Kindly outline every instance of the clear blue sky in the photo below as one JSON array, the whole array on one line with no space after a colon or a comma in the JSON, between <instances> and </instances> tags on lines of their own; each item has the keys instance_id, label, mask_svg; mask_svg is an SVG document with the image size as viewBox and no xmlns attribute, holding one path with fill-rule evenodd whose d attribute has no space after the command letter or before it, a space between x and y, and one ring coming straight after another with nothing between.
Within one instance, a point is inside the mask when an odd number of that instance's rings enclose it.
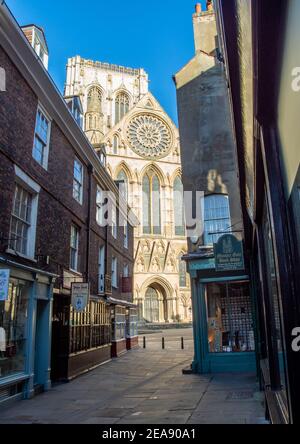
<instances>
[{"instance_id":1,"label":"clear blue sky","mask_svg":"<svg viewBox=\"0 0 300 444\"><path fill-rule=\"evenodd\" d=\"M129 0L125 1L115 0L5 0L20 25L34 23L44 28L50 51L49 71L62 93L65 80L65 69L67 58L76 55L80 55L85 58L137 68L143 67L149 74L151 91L157 98L173 120L177 123L176 100L175 87L172 80L172 75L177 71L193 56L194 52L192 25L192 16L196 0Z\"/></svg>"}]
</instances>

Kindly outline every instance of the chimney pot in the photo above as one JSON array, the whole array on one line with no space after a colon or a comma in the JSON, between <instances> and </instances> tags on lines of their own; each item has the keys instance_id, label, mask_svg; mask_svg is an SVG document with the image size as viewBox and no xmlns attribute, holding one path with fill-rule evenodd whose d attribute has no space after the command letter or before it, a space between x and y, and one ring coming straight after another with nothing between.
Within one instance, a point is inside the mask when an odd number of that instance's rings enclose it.
<instances>
[{"instance_id":1,"label":"chimney pot","mask_svg":"<svg viewBox=\"0 0 300 444\"><path fill-rule=\"evenodd\" d=\"M201 3L197 3L195 6L195 10L196 14L200 14L202 11Z\"/></svg>"}]
</instances>

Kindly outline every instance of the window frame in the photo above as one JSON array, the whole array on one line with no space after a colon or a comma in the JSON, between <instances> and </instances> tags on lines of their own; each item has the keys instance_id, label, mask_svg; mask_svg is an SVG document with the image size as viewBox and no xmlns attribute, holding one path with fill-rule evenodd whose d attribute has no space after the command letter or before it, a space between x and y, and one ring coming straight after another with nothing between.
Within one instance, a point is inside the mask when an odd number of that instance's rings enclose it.
<instances>
[{"instance_id":1,"label":"window frame","mask_svg":"<svg viewBox=\"0 0 300 444\"><path fill-rule=\"evenodd\" d=\"M31 208L30 223L28 231L27 238L26 254L22 253L11 247L10 240L9 245L6 251L7 253L19 256L30 260L36 262L35 257L36 234L37 228L38 207L40 190L40 186L29 177L25 172L15 165L15 193L16 191L16 187L18 186L22 188L31 195ZM10 218L9 239L11 239L12 227L12 223L13 213L15 202L15 194L14 195L13 206L10 214Z\"/></svg>"},{"instance_id":2,"label":"window frame","mask_svg":"<svg viewBox=\"0 0 300 444\"><path fill-rule=\"evenodd\" d=\"M111 233L113 238L117 240L118 238L118 234L117 217L117 209L112 204L111 213Z\"/></svg>"},{"instance_id":3,"label":"window frame","mask_svg":"<svg viewBox=\"0 0 300 444\"><path fill-rule=\"evenodd\" d=\"M73 167L73 191L72 196L73 194L73 199L81 205L83 204L83 196L84 176L84 166L82 162L77 157L74 158ZM75 175L75 169L76 161L81 167L81 183L78 181ZM76 191L75 184L79 184L80 188L79 190L80 194L78 199L75 194Z\"/></svg>"},{"instance_id":4,"label":"window frame","mask_svg":"<svg viewBox=\"0 0 300 444\"><path fill-rule=\"evenodd\" d=\"M111 267L111 280L112 286L114 289L118 289L118 275L117 277L118 269L118 262L117 257L113 256L112 258Z\"/></svg>"},{"instance_id":5,"label":"window frame","mask_svg":"<svg viewBox=\"0 0 300 444\"><path fill-rule=\"evenodd\" d=\"M41 104L39 103L37 107L35 122L34 135L33 145L32 152L32 158L41 166L47 171L48 170L49 152L50 145L51 133L52 120L49 115ZM38 128L38 117L40 113L48 123L46 139L46 144L37 130ZM36 139L41 143L43 147L42 152L42 156L41 163L35 154L36 150Z\"/></svg>"},{"instance_id":6,"label":"window frame","mask_svg":"<svg viewBox=\"0 0 300 444\"><path fill-rule=\"evenodd\" d=\"M231 228L232 224L231 220L230 205L229 198L228 194L209 194L204 196L203 203L203 227L204 229L203 234L204 246L211 246L218 241L218 240L222 235L231 233ZM214 215L216 216L210 218L206 218L207 211L206 204L211 198L225 198L227 203L226 207L227 215L225 216L220 216ZM207 231L206 226L207 223L215 224L216 225L219 221L219 224L228 221L228 226L226 231L222 229L212 229L219 233L211 235L207 234L212 230ZM223 206L215 206L210 208L211 211L219 211L225 208L224 204Z\"/></svg>"},{"instance_id":7,"label":"window frame","mask_svg":"<svg viewBox=\"0 0 300 444\"><path fill-rule=\"evenodd\" d=\"M97 183L96 196L96 221L99 226L103 226L104 220L104 210L103 212L104 200L103 196L104 194L104 189L98 184ZM99 194L101 194L101 203L99 203L98 198Z\"/></svg>"},{"instance_id":8,"label":"window frame","mask_svg":"<svg viewBox=\"0 0 300 444\"><path fill-rule=\"evenodd\" d=\"M161 236L162 234L162 228L163 224L162 219L162 212L161 197L162 187L160 178L156 171L150 172L149 171L144 174L142 181L142 201L143 221L143 225L142 229L144 235ZM153 196L154 192L156 192L153 188L153 183L154 179L157 179L159 187L158 194L159 192L159 211L158 215L159 219L159 226L154 225L155 213L153 206ZM147 216L149 225L146 226L144 223L145 221L145 202L144 181L146 177L149 185L149 194L147 197ZM147 227L147 231L145 230Z\"/></svg>"},{"instance_id":9,"label":"window frame","mask_svg":"<svg viewBox=\"0 0 300 444\"><path fill-rule=\"evenodd\" d=\"M72 223L71 225L70 236L70 263L69 265L70 271L77 273L79 272L79 246L80 230L78 226L76 224ZM72 231L73 227L76 231L76 235L77 233L76 240L76 247L75 249L72 245ZM73 269L72 264L72 250L75 251L75 266Z\"/></svg>"}]
</instances>

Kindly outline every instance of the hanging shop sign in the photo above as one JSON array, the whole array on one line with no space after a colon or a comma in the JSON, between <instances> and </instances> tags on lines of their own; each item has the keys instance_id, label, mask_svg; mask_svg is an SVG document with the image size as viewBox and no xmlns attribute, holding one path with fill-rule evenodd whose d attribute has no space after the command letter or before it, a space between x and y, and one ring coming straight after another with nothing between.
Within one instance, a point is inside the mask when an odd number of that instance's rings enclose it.
<instances>
[{"instance_id":1,"label":"hanging shop sign","mask_svg":"<svg viewBox=\"0 0 300 444\"><path fill-rule=\"evenodd\" d=\"M71 289L72 305L74 309L78 312L83 312L87 306L89 301L89 284L87 283L81 283L73 282L72 285Z\"/></svg>"},{"instance_id":2,"label":"hanging shop sign","mask_svg":"<svg viewBox=\"0 0 300 444\"><path fill-rule=\"evenodd\" d=\"M216 271L229 271L244 270L245 267L244 262L243 243L237 239L234 235L230 234L226 234L219 238L218 242L214 245L215 261L215 265Z\"/></svg>"},{"instance_id":3,"label":"hanging shop sign","mask_svg":"<svg viewBox=\"0 0 300 444\"><path fill-rule=\"evenodd\" d=\"M0 301L4 301L8 300L9 287L10 271L11 270L5 269L0 269Z\"/></svg>"}]
</instances>

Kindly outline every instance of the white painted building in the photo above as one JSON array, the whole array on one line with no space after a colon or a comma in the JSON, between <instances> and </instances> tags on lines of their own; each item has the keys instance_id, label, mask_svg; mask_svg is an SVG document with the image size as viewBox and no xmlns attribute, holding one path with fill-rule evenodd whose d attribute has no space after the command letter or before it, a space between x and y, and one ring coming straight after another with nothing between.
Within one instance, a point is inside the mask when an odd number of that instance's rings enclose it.
<instances>
[{"instance_id":1,"label":"white painted building","mask_svg":"<svg viewBox=\"0 0 300 444\"><path fill-rule=\"evenodd\" d=\"M150 322L191 321L191 308L190 285L184 262L179 259L188 251L184 225L182 194L180 148L178 129L148 89L148 74L142 69L135 69L87 60L77 56L68 60L65 97L79 96L83 105L85 133L98 152L105 148L107 159L107 168L114 180L124 183L124 190L129 204L141 222L135 232L134 300L140 307L140 318Z\"/></svg>"}]
</instances>

